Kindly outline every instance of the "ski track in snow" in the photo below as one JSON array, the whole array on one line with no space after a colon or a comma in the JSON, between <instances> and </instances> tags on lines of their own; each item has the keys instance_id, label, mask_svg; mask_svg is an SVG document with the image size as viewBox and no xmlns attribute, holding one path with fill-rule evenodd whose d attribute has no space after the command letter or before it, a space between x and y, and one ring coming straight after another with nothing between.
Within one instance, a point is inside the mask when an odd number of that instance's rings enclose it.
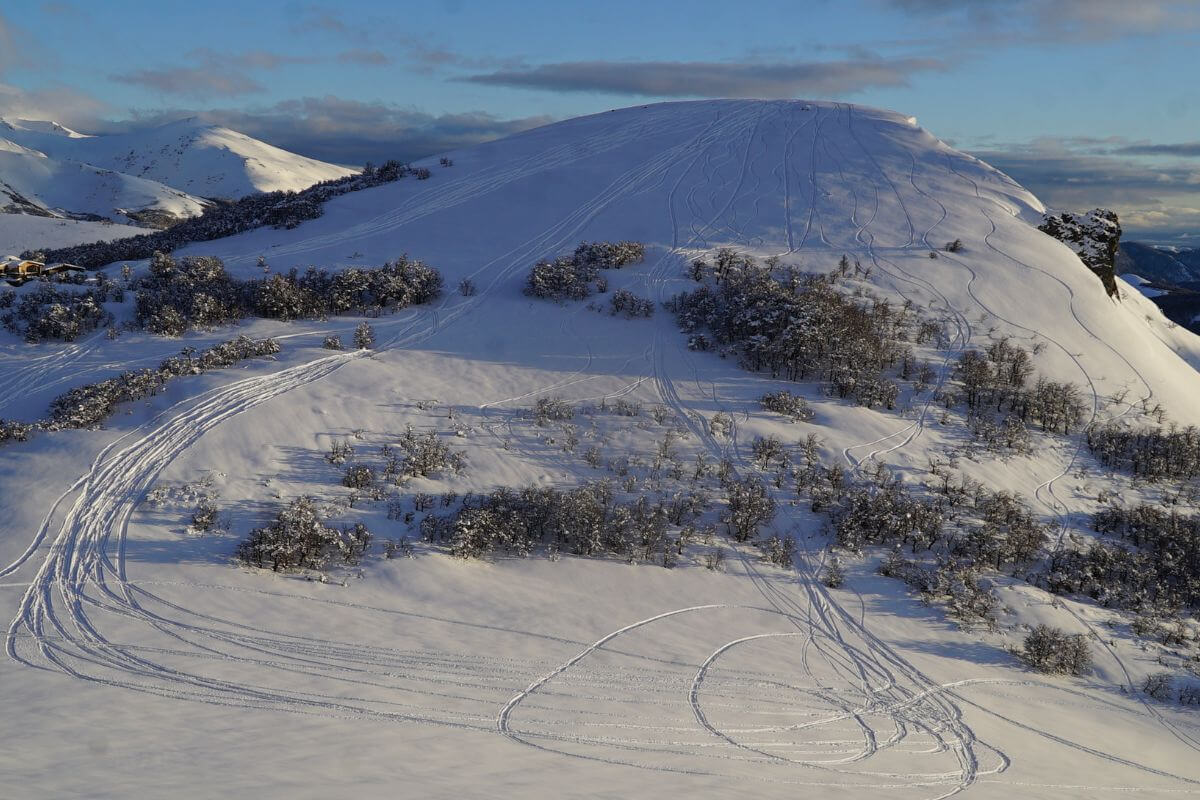
<instances>
[{"instance_id":1,"label":"ski track in snow","mask_svg":"<svg viewBox=\"0 0 1200 800\"><path fill-rule=\"evenodd\" d=\"M1004 683L986 679L936 682L870 629L861 597L855 614L818 580L825 549L809 546L787 582L763 572L743 547L733 546L737 564L765 601L762 607L709 604L668 610L619 627L589 643L554 638L554 646L574 654L558 663L323 640L265 629L179 605L126 573L126 534L132 512L163 470L206 433L230 418L331 375L372 350L323 356L270 374L237 380L177 403L103 449L86 472L52 505L24 553L0 572L11 577L42 555L7 631L6 652L19 663L86 681L214 705L442 726L498 733L516 744L598 762L695 775L745 775L770 783L910 793L905 797L947 798L982 782L1004 782L1011 756L976 736L964 712L982 713L1078 754L1196 787L1200 782L1058 736L964 695L973 686ZM856 133L851 106L801 108L793 102L722 111L693 135L630 169L556 223L473 272L481 291L473 298L446 297L433 308L412 310L385 323L396 331L374 352L413 346L460 321L534 259L575 242L595 215L633 193L670 184L665 212L674 233L671 245L649 265L646 283L656 301L665 300L686 252L721 240L761 246L748 232L764 213L762 182L774 179L783 197L780 231L789 254L858 252L903 295L938 310L948 334L938 385L946 381L953 359L972 343L972 325L937 285L906 270L887 251L936 249L929 238L948 216L947 208L918 184L916 155L906 176L890 175ZM271 252L293 255L395 229L535 174L670 129L674 115L660 110L631 125L595 131L589 137L416 191L392 209L338 233L309 237ZM718 400L716 385L703 390L699 371L670 322L655 319L652 343L622 366L644 359L648 373L603 397L621 396L649 383L711 455L741 465L736 426L725 443L715 439L702 412L675 386L674 368L688 366L698 396ZM51 387L95 354L95 337L23 363L0 378L0 405L32 386ZM682 624L704 639L704 617L714 614L745 614L749 628L739 639L698 643L694 662L663 659L654 651L653 631ZM936 389L930 389L911 423L888 435L845 448L843 457L853 470L913 443L924 432ZM853 196L853 241L832 241L821 206L821 177L836 173ZM548 386L481 405L489 431L497 407L588 381L596 353L573 326L578 308L563 317L562 334L579 338L587 355L584 365ZM908 241L878 242L872 227L879 217L881 193L893 197L907 219ZM737 657L748 649L790 647L787 673L764 671ZM1038 499L1068 527L1067 507L1054 488L1081 455L1076 448L1060 473L1039 486ZM1069 284L1006 253L990 240L996 223L983 211L991 228L986 245L1017 265L1055 278L1069 294L1073 318L1091 337L1121 356L1079 318ZM315 596L262 591L281 602L336 603L370 614L406 614ZM963 288L988 314L1032 335L1036 332L998 316L973 294L977 275L962 259L943 255L963 272ZM1146 711L1192 747L1198 741L1146 704ZM1027 681L1093 703L1094 694L1047 682ZM1093 391L1093 418L1100 396L1084 365L1060 343L1051 341L1073 359ZM320 680L330 691L292 689L294 676ZM769 166L770 137L782 138L782 161ZM229 663L253 677L236 682L220 676ZM1073 791L1140 791L1135 787L1063 786ZM808 150L806 173L792 159L799 146ZM255 258L244 253L225 252L231 264ZM916 210L934 221L918 227ZM192 584L192 589L245 590ZM514 630L512 636L554 637Z\"/></svg>"}]
</instances>

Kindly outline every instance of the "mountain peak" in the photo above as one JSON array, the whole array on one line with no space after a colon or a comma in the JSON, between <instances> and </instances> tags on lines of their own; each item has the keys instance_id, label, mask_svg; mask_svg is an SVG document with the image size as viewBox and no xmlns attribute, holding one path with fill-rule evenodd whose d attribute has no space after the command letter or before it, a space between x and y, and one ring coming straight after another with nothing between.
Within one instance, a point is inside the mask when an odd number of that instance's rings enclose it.
<instances>
[{"instance_id":1,"label":"mountain peak","mask_svg":"<svg viewBox=\"0 0 1200 800\"><path fill-rule=\"evenodd\" d=\"M43 134L72 139L80 139L93 138L88 135L78 132L53 120L32 120L17 118L12 119L0 118L0 128L9 131L22 131L39 134Z\"/></svg>"}]
</instances>

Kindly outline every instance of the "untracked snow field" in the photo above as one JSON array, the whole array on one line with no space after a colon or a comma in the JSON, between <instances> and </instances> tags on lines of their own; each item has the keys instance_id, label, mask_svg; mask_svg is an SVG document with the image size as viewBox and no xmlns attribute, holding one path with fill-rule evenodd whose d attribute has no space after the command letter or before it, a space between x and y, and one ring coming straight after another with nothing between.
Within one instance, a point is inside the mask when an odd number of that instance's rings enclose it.
<instances>
[{"instance_id":1,"label":"untracked snow field","mask_svg":"<svg viewBox=\"0 0 1200 800\"><path fill-rule=\"evenodd\" d=\"M644 241L646 262L608 274L612 285L661 302L694 286L685 273L691 259L723 246L827 273L844 253L871 270L861 282L941 323L945 337L926 352L944 382L952 358L1005 335L1033 350L1039 372L1081 385L1092 419L1138 414L1157 402L1180 424L1200 424L1200 339L1172 325L1128 285L1117 302L1067 248L1036 230L1042 204L1005 175L945 145L904 116L839 103L711 101L647 106L580 118L451 154L455 166L331 200L324 216L290 231L264 229L187 248L176 255L215 255L244 278L292 268L374 266L405 252L443 271L447 289L438 301L374 319L375 350L323 350L328 334L349 342L359 318L291 323L260 321L172 340L135 332L30 346L5 333L0 352L0 417L33 420L65 389L245 333L279 338L279 356L172 382L164 394L126 406L100 430L45 433L0 450L0 607L8 624L0 672L0 796L16 798L626 797L1032 798L1200 796L1200 716L1139 692L1163 653L1138 642L1117 612L1047 594L1003 573L991 577L1003 610L996 631L966 630L876 569L879 553L845 561L847 582L834 590L818 581L831 538L823 518L783 498L772 529L797 537L795 568L784 569L719 533L726 569L706 570L696 554L673 567L564 555L465 561L423 542L379 503L350 501L325 453L339 440L367 453L406 430L436 431L468 458L463 474L415 480L405 491L437 494L533 484L563 488L612 475L578 455L592 445L607 459L649 458L668 429L685 464L700 454L751 471L750 442L773 433L791 447L817 433L824 459L858 475L881 462L912 483L970 435L942 422L931 392L904 396L897 411L869 410L825 396L815 383L790 384L738 368L735 358L692 351L667 310L634 321L522 295L528 267L590 240ZM237 567L234 545L288 500L307 493L336 511L337 522L365 521L378 538L414 537L414 558L372 556L320 579ZM1055 529L1055 545L1083 535L1105 480L1078 437L1040 437L1032 456L962 455L958 468L992 487L1020 491ZM1079 679L1034 674L1010 652L1039 621L1091 636L1095 669ZM599 411L577 414L578 450L529 418L532 404L551 395L595 409L620 399L662 409L630 419ZM790 424L761 410L757 397L782 387L807 396L814 420ZM197 496L215 499L223 533L186 530ZM467 277L479 288L466 297L453 288ZM958 237L964 250L928 255ZM723 411L734 423L721 431L711 421Z\"/></svg>"}]
</instances>

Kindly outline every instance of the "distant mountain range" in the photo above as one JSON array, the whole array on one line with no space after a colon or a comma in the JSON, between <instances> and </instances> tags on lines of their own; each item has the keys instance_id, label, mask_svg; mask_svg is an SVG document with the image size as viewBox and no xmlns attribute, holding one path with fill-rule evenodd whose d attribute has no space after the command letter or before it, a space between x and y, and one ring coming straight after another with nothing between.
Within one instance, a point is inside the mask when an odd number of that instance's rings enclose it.
<instances>
[{"instance_id":1,"label":"distant mountain range","mask_svg":"<svg viewBox=\"0 0 1200 800\"><path fill-rule=\"evenodd\" d=\"M1200 248L1187 248L1155 246L1135 241L1121 242L1117 258L1117 271L1122 274L1133 273L1152 281L1167 281L1173 283L1185 283L1200 280Z\"/></svg>"},{"instance_id":2,"label":"distant mountain range","mask_svg":"<svg viewBox=\"0 0 1200 800\"><path fill-rule=\"evenodd\" d=\"M1169 319L1200 334L1200 248L1166 247L1131 241L1121 243L1117 257L1116 271L1154 301Z\"/></svg>"},{"instance_id":3,"label":"distant mountain range","mask_svg":"<svg viewBox=\"0 0 1200 800\"><path fill-rule=\"evenodd\" d=\"M232 130L191 119L127 133L97 136L84 135L52 121L0 119L0 211L71 220L109 221L158 227L199 214L214 199L235 199L252 193L302 189L317 182L352 174L354 170L297 155Z\"/></svg>"}]
</instances>

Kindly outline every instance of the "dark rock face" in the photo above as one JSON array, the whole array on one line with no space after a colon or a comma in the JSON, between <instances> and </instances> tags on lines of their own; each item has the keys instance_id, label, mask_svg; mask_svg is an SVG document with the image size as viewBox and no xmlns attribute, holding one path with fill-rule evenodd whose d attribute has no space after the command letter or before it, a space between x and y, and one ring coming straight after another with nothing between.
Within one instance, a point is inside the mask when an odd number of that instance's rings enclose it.
<instances>
[{"instance_id":1,"label":"dark rock face","mask_svg":"<svg viewBox=\"0 0 1200 800\"><path fill-rule=\"evenodd\" d=\"M1099 277L1110 297L1119 297L1115 276L1116 259L1122 230L1115 212L1104 209L1094 209L1083 216L1065 212L1058 214L1048 214L1039 229L1061 241L1074 250L1084 264Z\"/></svg>"}]
</instances>

